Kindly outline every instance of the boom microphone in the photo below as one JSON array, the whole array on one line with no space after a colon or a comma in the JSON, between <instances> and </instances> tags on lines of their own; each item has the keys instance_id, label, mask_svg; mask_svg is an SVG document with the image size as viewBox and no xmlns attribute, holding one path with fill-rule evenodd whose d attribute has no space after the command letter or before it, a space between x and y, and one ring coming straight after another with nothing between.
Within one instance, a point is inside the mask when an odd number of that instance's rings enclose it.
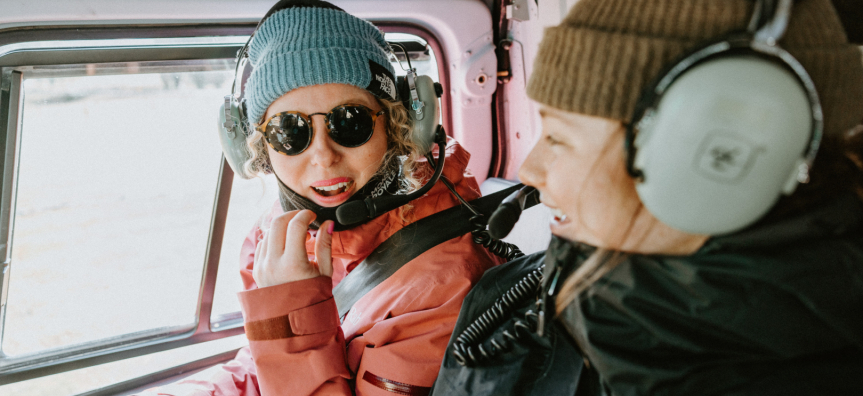
<instances>
[{"instance_id":1,"label":"boom microphone","mask_svg":"<svg viewBox=\"0 0 863 396\"><path fill-rule=\"evenodd\" d=\"M539 203L539 194L535 187L526 186L513 193L504 199L489 219L488 226L489 234L496 239L501 239L507 236L512 230L519 218L523 210L531 207Z\"/></svg>"},{"instance_id":2,"label":"boom microphone","mask_svg":"<svg viewBox=\"0 0 863 396\"><path fill-rule=\"evenodd\" d=\"M430 190L439 179L443 171L445 160L445 155L446 135L442 127L439 126L436 134L435 141L438 145L439 149L439 154L438 159L435 164L435 170L429 181L421 188L411 194L403 195L381 196L375 198L369 197L362 201L354 201L346 203L338 207L336 211L336 216L339 223L343 225L349 225L357 223L367 219L372 219L382 214L406 204L415 199L420 197Z\"/></svg>"}]
</instances>

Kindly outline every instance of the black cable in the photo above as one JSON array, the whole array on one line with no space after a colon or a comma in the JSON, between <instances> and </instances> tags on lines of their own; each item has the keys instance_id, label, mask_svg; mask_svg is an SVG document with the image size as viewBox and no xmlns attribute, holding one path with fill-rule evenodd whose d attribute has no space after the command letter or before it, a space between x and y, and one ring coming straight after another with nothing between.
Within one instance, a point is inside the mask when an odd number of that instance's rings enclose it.
<instances>
[{"instance_id":1,"label":"black cable","mask_svg":"<svg viewBox=\"0 0 863 396\"><path fill-rule=\"evenodd\" d=\"M409 68L409 70L413 69L410 60L409 54L406 50L405 47L400 44L394 42L389 44L392 46L396 46L399 47L402 51L403 52L408 64Z\"/></svg>"},{"instance_id":2,"label":"black cable","mask_svg":"<svg viewBox=\"0 0 863 396\"><path fill-rule=\"evenodd\" d=\"M453 354L457 362L463 366L472 366L491 359L500 353L509 349L526 334L535 331L538 322L536 313L531 310L526 311L524 320L519 319L514 322L512 329L504 329L499 337L490 339L486 348L483 341L501 325L509 312L529 298L537 294L542 281L542 273L545 266L543 265L531 272L496 300L494 304L464 330L456 339L453 345Z\"/></svg>"},{"instance_id":3,"label":"black cable","mask_svg":"<svg viewBox=\"0 0 863 396\"><path fill-rule=\"evenodd\" d=\"M504 330L499 338L492 338L487 348L480 342L502 324L506 317L515 307L537 293L541 284L544 264L527 275L495 301L494 305L467 327L457 338L453 346L453 354L460 365L473 365L492 358L501 352L507 350L524 335L535 331L538 323L538 315L531 310L526 311L524 320L516 320L511 329ZM440 180L451 192L473 215L469 220L474 227L471 232L474 242L487 248L492 253L509 261L524 256L523 252L515 245L491 237L487 230L487 222L485 216L464 199L445 176L441 176ZM425 157L433 167L437 164L434 158L429 152Z\"/></svg>"},{"instance_id":4,"label":"black cable","mask_svg":"<svg viewBox=\"0 0 863 396\"><path fill-rule=\"evenodd\" d=\"M445 176L441 176L440 180L451 192L473 215L469 220L474 228L471 231L474 243L480 244L486 248L492 253L509 261L524 256L524 253L516 245L491 237L487 229L487 221L484 215L471 205L458 193L453 185ZM432 166L435 166L435 161L431 153L427 153L426 158Z\"/></svg>"},{"instance_id":5,"label":"black cable","mask_svg":"<svg viewBox=\"0 0 863 396\"><path fill-rule=\"evenodd\" d=\"M494 254L509 261L524 256L524 253L515 244L511 244L501 240L492 238L487 229L487 222L484 215L479 214L468 219L475 226L471 232L473 236L473 241L485 247Z\"/></svg>"}]
</instances>

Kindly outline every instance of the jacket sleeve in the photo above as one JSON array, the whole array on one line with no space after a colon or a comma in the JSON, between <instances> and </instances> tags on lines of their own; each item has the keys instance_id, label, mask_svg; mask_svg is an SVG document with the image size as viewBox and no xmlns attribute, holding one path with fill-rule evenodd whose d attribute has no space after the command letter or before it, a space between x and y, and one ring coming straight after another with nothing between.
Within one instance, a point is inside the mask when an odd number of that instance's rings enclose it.
<instances>
[{"instance_id":1,"label":"jacket sleeve","mask_svg":"<svg viewBox=\"0 0 863 396\"><path fill-rule=\"evenodd\" d=\"M320 394L352 394L348 382L350 374L345 363L345 342L339 324L338 314L332 294L332 280L328 277L319 277L258 289L252 276L255 248L261 236L261 230L256 226L246 239L241 250L241 276L246 290L238 294L245 321L245 327L261 393L267 395L290 395L294 396Z\"/></svg>"},{"instance_id":2,"label":"jacket sleeve","mask_svg":"<svg viewBox=\"0 0 863 396\"><path fill-rule=\"evenodd\" d=\"M427 284L423 291L408 302L403 309L394 309L389 318L377 322L369 329L346 345L333 298L330 277L320 277L239 293L246 314L246 330L256 367L261 393L268 395L353 395L351 388L355 387L356 395L393 395L389 389L399 390L408 395L426 395L435 379L463 299L471 285L470 280L442 285Z\"/></svg>"},{"instance_id":3,"label":"jacket sleeve","mask_svg":"<svg viewBox=\"0 0 863 396\"><path fill-rule=\"evenodd\" d=\"M218 365L172 384L151 388L134 395L138 396L260 396L258 388L254 364L248 346L240 350L235 358L227 363Z\"/></svg>"},{"instance_id":4,"label":"jacket sleeve","mask_svg":"<svg viewBox=\"0 0 863 396\"><path fill-rule=\"evenodd\" d=\"M318 277L239 293L246 321L246 332L256 367L261 393L267 395L371 395L390 396L394 393L408 395L427 395L436 377L464 297L487 266L471 261L493 261L457 246L471 241L466 239L450 241L420 256L414 270L390 278L379 286L377 293L368 295L371 305L357 304L345 319L345 324L356 337L346 344L332 292L332 280L328 277ZM368 322L372 322L368 328L353 329L353 322Z\"/></svg>"},{"instance_id":5,"label":"jacket sleeve","mask_svg":"<svg viewBox=\"0 0 863 396\"><path fill-rule=\"evenodd\" d=\"M151 388L134 396L260 396L257 374L250 347L241 348L235 358L225 364L221 364L172 384ZM258 223L252 230L244 241L241 250L241 276L245 289L256 288L251 272L256 244L262 234Z\"/></svg>"},{"instance_id":6,"label":"jacket sleeve","mask_svg":"<svg viewBox=\"0 0 863 396\"><path fill-rule=\"evenodd\" d=\"M213 396L306 395L351 395L352 391L348 384L350 374L345 363L345 342L339 324L338 315L332 295L332 280L328 277L321 277L258 289L252 276L255 247L261 236L260 228L256 226L247 237L241 249L241 277L246 290L238 294L245 320L246 334L250 345L242 349L234 360L173 384L147 390L139 396Z\"/></svg>"},{"instance_id":7,"label":"jacket sleeve","mask_svg":"<svg viewBox=\"0 0 863 396\"><path fill-rule=\"evenodd\" d=\"M332 293L332 280L328 277L319 277L270 287L248 290L239 294L244 313L246 332L258 375L258 381L263 395L290 395L294 396L320 394L352 394L347 382L350 376L345 363L345 342L339 324L338 316Z\"/></svg>"}]
</instances>

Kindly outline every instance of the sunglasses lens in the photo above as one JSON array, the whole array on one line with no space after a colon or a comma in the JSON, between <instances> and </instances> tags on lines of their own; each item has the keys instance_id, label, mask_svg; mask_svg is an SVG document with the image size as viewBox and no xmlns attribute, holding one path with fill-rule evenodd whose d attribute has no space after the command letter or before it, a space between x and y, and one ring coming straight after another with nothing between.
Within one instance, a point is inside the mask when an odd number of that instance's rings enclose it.
<instances>
[{"instance_id":1,"label":"sunglasses lens","mask_svg":"<svg viewBox=\"0 0 863 396\"><path fill-rule=\"evenodd\" d=\"M304 151L309 146L311 139L311 128L307 121L296 114L283 114L278 120L273 119L267 128L267 139L273 149L281 153L288 155L297 155Z\"/></svg>"},{"instance_id":2,"label":"sunglasses lens","mask_svg":"<svg viewBox=\"0 0 863 396\"><path fill-rule=\"evenodd\" d=\"M364 107L358 106L341 106L332 110L328 119L331 138L337 143L346 147L357 147L362 145L368 141L374 132L374 120L369 110Z\"/></svg>"}]
</instances>

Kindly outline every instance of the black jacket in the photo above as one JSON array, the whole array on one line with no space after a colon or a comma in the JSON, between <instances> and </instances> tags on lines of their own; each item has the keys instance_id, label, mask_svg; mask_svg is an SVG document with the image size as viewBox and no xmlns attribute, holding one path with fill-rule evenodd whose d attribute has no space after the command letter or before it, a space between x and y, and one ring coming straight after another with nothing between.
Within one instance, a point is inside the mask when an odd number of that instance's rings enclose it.
<instances>
[{"instance_id":1,"label":"black jacket","mask_svg":"<svg viewBox=\"0 0 863 396\"><path fill-rule=\"evenodd\" d=\"M682 257L631 255L583 293L577 302L569 305L560 318L612 395L863 395L863 206L855 196L846 196L801 216L710 240L694 255ZM560 250L577 248L557 242L558 256L566 256ZM581 263L576 259L562 264L571 268Z\"/></svg>"},{"instance_id":2,"label":"black jacket","mask_svg":"<svg viewBox=\"0 0 863 396\"><path fill-rule=\"evenodd\" d=\"M538 252L506 263L488 270L465 298L432 392L432 396L458 396L462 395L481 396L531 395L540 396L573 396L584 364L583 360L570 337L559 323L548 321L544 334L540 336L535 332L537 322L527 319L525 313L529 311L538 311L535 288L523 288L524 301L509 308L502 308L495 303L502 301L501 296L547 261L546 252ZM479 342L471 344L472 353L479 358L479 362L465 366L459 364L454 353L454 345L459 336L470 332L467 328L484 323L479 327L489 330L489 334L479 337ZM491 325L477 318L489 311L497 311L503 323ZM485 359L477 346L482 345L485 351L493 350L492 340L509 346ZM518 329L514 324L519 321L530 322L530 329ZM508 342L504 332L518 336L517 342Z\"/></svg>"},{"instance_id":3,"label":"black jacket","mask_svg":"<svg viewBox=\"0 0 863 396\"><path fill-rule=\"evenodd\" d=\"M525 275L545 262L546 289L552 286L555 270L562 270L555 290L594 250L584 245L553 238L549 251L515 260L490 270L466 297L436 383L433 395L571 395L578 383L578 395L863 395L863 206L857 198L849 195L802 216L775 223L757 226L735 234L711 239L696 253L686 257L631 255L583 293L580 299L566 308L556 323L566 329L547 331L545 340L533 336L510 350L474 368L460 367L453 358L453 341L500 296ZM493 338L511 326L515 315L497 330ZM578 346L564 340L568 331ZM582 354L590 366L582 367ZM530 308L529 304L519 309L519 314Z\"/></svg>"}]
</instances>

